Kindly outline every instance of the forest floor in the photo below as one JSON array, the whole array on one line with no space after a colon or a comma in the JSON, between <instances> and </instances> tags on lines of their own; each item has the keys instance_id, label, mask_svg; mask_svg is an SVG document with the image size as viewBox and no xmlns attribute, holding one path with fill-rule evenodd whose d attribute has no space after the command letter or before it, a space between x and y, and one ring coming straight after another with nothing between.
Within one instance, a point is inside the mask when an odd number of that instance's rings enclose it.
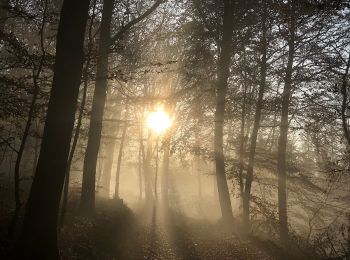
<instances>
[{"instance_id":1,"label":"forest floor","mask_svg":"<svg viewBox=\"0 0 350 260\"><path fill-rule=\"evenodd\" d=\"M149 209L134 213L122 204L118 206L109 206L99 210L94 221L84 220L78 216L70 216L67 220L66 225L60 236L60 244L62 259L97 259L101 260L134 259L170 260L181 259L187 260L204 259L216 259L220 260L231 259L287 259L276 248L272 251L264 246L257 246L247 239L242 239L225 230L221 227L206 221L187 218L171 210L165 218L164 213L154 207Z\"/></svg>"},{"instance_id":2,"label":"forest floor","mask_svg":"<svg viewBox=\"0 0 350 260\"><path fill-rule=\"evenodd\" d=\"M67 213L65 224L59 234L59 246L62 259L73 260L77 259L92 260L122 260L126 259L141 260L177 260L216 259L220 260L231 259L253 260L266 259L294 259L289 257L274 244L254 241L242 238L225 229L218 224L214 224L207 221L187 218L181 214L171 211L166 215L161 210L154 207L133 212L123 204L112 200L98 203L96 216L93 220L82 217L79 212L72 209ZM0 242L0 259L6 259L1 256L13 246L13 240L9 240L0 235Z\"/></svg>"}]
</instances>

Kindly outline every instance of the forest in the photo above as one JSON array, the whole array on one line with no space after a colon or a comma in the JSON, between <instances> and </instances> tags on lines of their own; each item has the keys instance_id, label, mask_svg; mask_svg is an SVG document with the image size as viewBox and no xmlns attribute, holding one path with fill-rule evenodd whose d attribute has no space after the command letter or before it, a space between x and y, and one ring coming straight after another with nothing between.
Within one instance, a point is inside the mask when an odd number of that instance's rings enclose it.
<instances>
[{"instance_id":1,"label":"forest","mask_svg":"<svg viewBox=\"0 0 350 260\"><path fill-rule=\"evenodd\" d=\"M52 0L0 0L0 259L95 259L100 260L147 259L151 260L240 259L350 259L350 0Z\"/></svg>"}]
</instances>

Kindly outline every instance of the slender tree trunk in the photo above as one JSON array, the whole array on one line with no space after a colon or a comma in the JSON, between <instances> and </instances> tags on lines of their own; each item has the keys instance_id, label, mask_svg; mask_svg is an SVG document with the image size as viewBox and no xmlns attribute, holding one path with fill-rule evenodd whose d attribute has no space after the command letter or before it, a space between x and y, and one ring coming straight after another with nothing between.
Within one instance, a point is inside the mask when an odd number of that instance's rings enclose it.
<instances>
[{"instance_id":1,"label":"slender tree trunk","mask_svg":"<svg viewBox=\"0 0 350 260\"><path fill-rule=\"evenodd\" d=\"M10 237L12 236L22 205L20 197L20 166L25 146L29 132L34 112L36 102L37 98L38 92L39 91L35 90L31 101L29 113L28 115L26 124L21 141L20 147L17 154L14 171L14 187L15 207L15 211L10 224L9 227L8 232Z\"/></svg>"},{"instance_id":2,"label":"slender tree trunk","mask_svg":"<svg viewBox=\"0 0 350 260\"><path fill-rule=\"evenodd\" d=\"M143 118L144 112L142 108L142 110L140 122L139 142L139 163L138 167L139 181L139 199L141 202L142 198L143 189L142 186L142 167L144 163L143 157L144 158L143 137Z\"/></svg>"},{"instance_id":3,"label":"slender tree trunk","mask_svg":"<svg viewBox=\"0 0 350 260\"><path fill-rule=\"evenodd\" d=\"M61 213L59 223L59 228L63 228L64 220L67 208L70 177L71 164L72 163L76 147L79 139L80 131L82 123L83 116L86 100L88 84L89 70L91 60L92 40L92 28L94 20L95 11L96 5L96 0L94 0L93 5L93 16L90 22L89 31L89 36L88 51L87 58L83 74L84 81L83 86L83 91L81 105L80 105L78 118L73 140L68 159L65 178Z\"/></svg>"},{"instance_id":4,"label":"slender tree trunk","mask_svg":"<svg viewBox=\"0 0 350 260\"><path fill-rule=\"evenodd\" d=\"M33 166L32 171L34 177L35 174L37 163L39 152L40 145L39 136L39 129L38 122L36 122L36 129L35 134L34 153Z\"/></svg>"},{"instance_id":5,"label":"slender tree trunk","mask_svg":"<svg viewBox=\"0 0 350 260\"><path fill-rule=\"evenodd\" d=\"M33 71L33 81L34 91L30 106L25 128L23 134L17 156L15 164L14 175L14 186L15 208L15 212L9 227L9 235L12 236L13 231L15 227L20 211L22 205L20 197L20 167L26 143L32 123L38 94L39 94L39 85L38 80L40 76L42 69L43 64L45 57L45 53L43 43L45 20L46 20L47 2L45 2L44 7L43 15L40 32L41 42L42 55L39 62L38 67L34 66Z\"/></svg>"},{"instance_id":6,"label":"slender tree trunk","mask_svg":"<svg viewBox=\"0 0 350 260\"><path fill-rule=\"evenodd\" d=\"M108 55L110 46L130 28L151 14L164 0L158 0L146 11L141 15L128 23L123 27L112 37L110 35L110 29L114 4L114 0L104 0L100 33L99 56L97 63L97 69L96 82L92 108L90 123L88 142L84 161L81 204L82 212L88 215L93 215L95 208L95 190L96 166L100 143L102 127L103 115L106 97L107 87L108 65Z\"/></svg>"},{"instance_id":7,"label":"slender tree trunk","mask_svg":"<svg viewBox=\"0 0 350 260\"><path fill-rule=\"evenodd\" d=\"M83 44L89 6L89 0L83 0L81 1L64 1L59 24L57 39L53 82L48 107L45 126L37 168L28 200L21 234L17 244L16 255L16 259L48 259L52 260L59 259L59 254L57 246L57 221L59 208L59 204L64 181L72 133L83 63Z\"/></svg>"},{"instance_id":8,"label":"slender tree trunk","mask_svg":"<svg viewBox=\"0 0 350 260\"><path fill-rule=\"evenodd\" d=\"M77 124L74 136L72 145L70 151L67 163L64 186L63 194L62 205L60 220L59 227L61 228L63 225L67 207L70 176L70 170L78 140L79 140L79 134L81 126L84 108L85 106L87 90L87 82L84 82L83 96L82 101L79 112Z\"/></svg>"},{"instance_id":9,"label":"slender tree trunk","mask_svg":"<svg viewBox=\"0 0 350 260\"><path fill-rule=\"evenodd\" d=\"M92 35L92 31L95 15L96 4L96 0L94 0L93 5L92 17L90 22L89 31L89 36L88 49L87 58L84 71L83 73L84 81L82 99L79 111L78 119L73 141L69 155L66 172L64 187L63 201L61 213L60 224L60 228L63 226L64 222L65 215L67 207L68 197L68 191L69 187L70 175L71 166L73 159L75 151L79 138L80 132L86 100L88 86L89 70L91 59L92 44L93 39Z\"/></svg>"},{"instance_id":10,"label":"slender tree trunk","mask_svg":"<svg viewBox=\"0 0 350 260\"><path fill-rule=\"evenodd\" d=\"M163 156L162 170L161 181L161 191L162 203L163 209L167 210L169 205L168 187L169 177L169 167L170 147L170 130L171 132L170 128L166 133L165 135L163 147L164 151Z\"/></svg>"},{"instance_id":11,"label":"slender tree trunk","mask_svg":"<svg viewBox=\"0 0 350 260\"><path fill-rule=\"evenodd\" d=\"M91 114L87 147L84 160L82 185L81 204L81 209L83 213L89 216L93 215L95 208L95 190L96 168L98 155L100 144L102 128L103 115L105 104L108 79L108 57L110 45L110 29L114 4L114 0L104 0L103 6L101 26L100 30L99 55L97 62L97 66L96 81L93 99Z\"/></svg>"},{"instance_id":12,"label":"slender tree trunk","mask_svg":"<svg viewBox=\"0 0 350 260\"><path fill-rule=\"evenodd\" d=\"M241 198L243 199L244 195L244 188L243 175L244 163L245 155L244 157L245 143L245 131L246 111L246 103L247 87L246 80L245 78L244 83L244 88L242 109L241 118L240 138L239 160L239 170L238 174ZM246 78L246 75L244 73L244 77Z\"/></svg>"},{"instance_id":13,"label":"slender tree trunk","mask_svg":"<svg viewBox=\"0 0 350 260\"><path fill-rule=\"evenodd\" d=\"M268 151L271 152L273 148L275 141L275 132L276 128L275 126L277 122L276 117L277 119L277 115L275 110L274 112L274 117L272 121L272 125L271 130L267 139L265 143L265 146Z\"/></svg>"},{"instance_id":14,"label":"slender tree trunk","mask_svg":"<svg viewBox=\"0 0 350 260\"><path fill-rule=\"evenodd\" d=\"M116 146L116 141L117 140L113 139L111 141L106 144L106 158L104 163L103 172L101 177L101 181L99 184L101 187L101 195L107 198L109 197L110 191L110 185L112 169L114 158Z\"/></svg>"},{"instance_id":15,"label":"slender tree trunk","mask_svg":"<svg viewBox=\"0 0 350 260\"><path fill-rule=\"evenodd\" d=\"M159 156L159 137L157 134L156 139L156 163L155 167L154 184L154 192L156 202L158 199L158 193L157 189L158 185L157 186L158 182L158 170L159 166L158 168Z\"/></svg>"},{"instance_id":16,"label":"slender tree trunk","mask_svg":"<svg viewBox=\"0 0 350 260\"><path fill-rule=\"evenodd\" d=\"M103 169L104 167L105 155L101 154L103 155L99 154L101 155L99 156L96 164L97 170L96 169L97 180L95 181L95 185L98 186L98 185L101 181ZM100 149L103 150L103 149L104 148Z\"/></svg>"},{"instance_id":17,"label":"slender tree trunk","mask_svg":"<svg viewBox=\"0 0 350 260\"><path fill-rule=\"evenodd\" d=\"M342 121L342 125L345 137L348 145L348 149L350 149L350 133L347 116L348 96L348 83L347 79L349 74L350 62L350 53L347 61L345 73L344 72L342 83L342 89L341 91L343 99L342 100L341 113Z\"/></svg>"},{"instance_id":18,"label":"slender tree trunk","mask_svg":"<svg viewBox=\"0 0 350 260\"><path fill-rule=\"evenodd\" d=\"M151 168L152 148L152 134L150 130L148 132L147 145L147 149L146 154L143 155L145 159L144 158L143 168L145 187L145 199L146 205L149 205L153 200L152 184L151 179L152 175L151 174Z\"/></svg>"},{"instance_id":19,"label":"slender tree trunk","mask_svg":"<svg viewBox=\"0 0 350 260\"><path fill-rule=\"evenodd\" d=\"M260 85L256 107L254 123L252 132L251 139L247 172L244 195L243 200L243 217L245 228L248 229L249 227L249 207L250 201L251 187L253 180L254 163L256 150L257 141L258 133L260 126L261 114L263 106L263 96L265 91L266 83L267 57L267 46L266 33L267 29L266 27L267 5L266 0L263 0L263 4L262 27L262 34L261 45L262 57L260 71Z\"/></svg>"},{"instance_id":20,"label":"slender tree trunk","mask_svg":"<svg viewBox=\"0 0 350 260\"><path fill-rule=\"evenodd\" d=\"M113 139L107 143L106 146L106 159L104 164L102 178L101 176L102 195L106 197L109 197L110 191L110 186L112 170L116 146L116 139ZM112 135L117 137L119 133L120 127L120 121L119 123L121 113L121 109L119 105L117 105L116 112L113 113L113 119L117 119L117 124L111 126L110 133Z\"/></svg>"},{"instance_id":21,"label":"slender tree trunk","mask_svg":"<svg viewBox=\"0 0 350 260\"><path fill-rule=\"evenodd\" d=\"M219 198L223 221L227 224L233 222L232 206L231 205L230 197L225 170L225 161L223 151L223 129L224 125L225 103L229 73L231 54L233 31L233 1L229 0L224 0L223 34L221 44L221 51L218 63L217 80L217 95L216 100L215 123L215 136L214 140L215 154L216 174Z\"/></svg>"},{"instance_id":22,"label":"slender tree trunk","mask_svg":"<svg viewBox=\"0 0 350 260\"><path fill-rule=\"evenodd\" d=\"M201 181L200 162L200 146L199 127L199 123L195 131L195 142L194 159L194 163L195 169L194 171L197 176L197 186L198 202L201 207L202 199L202 185Z\"/></svg>"},{"instance_id":23,"label":"slender tree trunk","mask_svg":"<svg viewBox=\"0 0 350 260\"><path fill-rule=\"evenodd\" d=\"M193 160L194 166L194 173L197 177L197 192L199 208L201 208L202 204L202 182L200 168L200 158L201 152L200 147L201 149L200 142L200 135L201 127L203 123L203 114L200 101L197 101L199 102L195 104L194 111L194 116L197 120L195 129L194 130L195 139L194 150L194 162Z\"/></svg>"},{"instance_id":24,"label":"slender tree trunk","mask_svg":"<svg viewBox=\"0 0 350 260\"><path fill-rule=\"evenodd\" d=\"M294 59L295 39L295 0L291 0L290 28L288 43L289 50L288 53L288 61L286 70L285 81L284 87L282 95L282 107L280 129L280 133L278 149L277 167L278 175L278 209L279 215L280 235L281 241L284 245L288 243L288 232L287 209L286 179L286 171L287 173L286 164L287 150L288 134L289 122L288 117L292 86L293 63Z\"/></svg>"},{"instance_id":25,"label":"slender tree trunk","mask_svg":"<svg viewBox=\"0 0 350 260\"><path fill-rule=\"evenodd\" d=\"M116 173L115 192L114 197L115 199L119 199L119 188L120 170L121 168L123 151L125 142L127 129L128 125L128 103L126 106L125 114L124 123L121 141L120 144L118 157ZM128 102L127 100L126 102Z\"/></svg>"},{"instance_id":26,"label":"slender tree trunk","mask_svg":"<svg viewBox=\"0 0 350 260\"><path fill-rule=\"evenodd\" d=\"M138 173L139 189L139 200L141 201L143 196L143 192L142 177L142 151L141 144L139 148L138 161Z\"/></svg>"}]
</instances>

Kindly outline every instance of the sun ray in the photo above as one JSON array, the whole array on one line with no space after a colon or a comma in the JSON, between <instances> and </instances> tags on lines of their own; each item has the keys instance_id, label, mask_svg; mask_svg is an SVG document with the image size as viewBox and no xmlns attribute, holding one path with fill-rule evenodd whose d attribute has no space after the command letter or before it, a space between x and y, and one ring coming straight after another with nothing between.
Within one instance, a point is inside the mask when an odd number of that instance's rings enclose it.
<instances>
[{"instance_id":1,"label":"sun ray","mask_svg":"<svg viewBox=\"0 0 350 260\"><path fill-rule=\"evenodd\" d=\"M148 116L147 121L147 126L152 129L155 133L159 134L163 133L166 129L170 127L172 122L169 116L164 110L160 109L156 110L158 111L151 112Z\"/></svg>"}]
</instances>

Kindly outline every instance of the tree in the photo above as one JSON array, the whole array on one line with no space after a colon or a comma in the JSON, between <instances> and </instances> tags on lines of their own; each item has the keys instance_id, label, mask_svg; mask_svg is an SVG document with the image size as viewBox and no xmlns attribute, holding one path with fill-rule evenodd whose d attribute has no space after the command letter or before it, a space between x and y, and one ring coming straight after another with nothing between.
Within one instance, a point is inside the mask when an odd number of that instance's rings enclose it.
<instances>
[{"instance_id":1,"label":"tree","mask_svg":"<svg viewBox=\"0 0 350 260\"><path fill-rule=\"evenodd\" d=\"M12 236L13 231L15 227L20 211L22 204L20 196L20 168L23 155L29 133L34 115L37 100L39 92L39 85L38 80L42 71L46 53L44 43L44 31L46 20L46 14L48 6L47 0L46 2L45 0L43 8L43 16L42 21L40 27L40 45L42 54L37 65L33 60L33 95L31 100L28 114L24 131L22 136L21 141L19 148L17 152L17 156L15 164L14 175L14 189L15 205L16 203L14 215L10 224L9 229L9 235Z\"/></svg>"},{"instance_id":2,"label":"tree","mask_svg":"<svg viewBox=\"0 0 350 260\"><path fill-rule=\"evenodd\" d=\"M93 39L92 34L92 30L95 16L96 4L96 0L94 0L92 6L93 4L92 11L92 16L90 22L88 33L88 44L87 48L86 61L83 73L83 89L82 98L79 110L76 127L73 139L68 158L64 186L63 192L61 213L59 223L60 228L64 225L64 220L67 208L69 187L70 177L70 173L73 159L79 138L80 134L83 117L84 111L87 95L89 76L89 69L92 57L91 58L92 46L92 41Z\"/></svg>"},{"instance_id":3,"label":"tree","mask_svg":"<svg viewBox=\"0 0 350 260\"><path fill-rule=\"evenodd\" d=\"M70 144L82 71L83 59L83 46L85 30L88 14L89 4L88 0L83 1L64 1L61 13L57 37L56 54L53 79L50 99L48 107L41 149L34 179L26 207L22 231L17 244L16 259L60 259L57 244L57 224L59 205L65 175Z\"/></svg>"},{"instance_id":4,"label":"tree","mask_svg":"<svg viewBox=\"0 0 350 260\"><path fill-rule=\"evenodd\" d=\"M119 188L120 172L122 160L124 146L126 141L125 142L128 125L128 112L129 106L128 102L129 102L127 99L126 104L124 119L124 122L121 140L119 147L119 151L118 156L116 173L115 190L114 199L119 199Z\"/></svg>"},{"instance_id":5,"label":"tree","mask_svg":"<svg viewBox=\"0 0 350 260\"><path fill-rule=\"evenodd\" d=\"M102 19L101 23L99 49L97 64L96 81L93 99L88 140L84 161L83 176L81 200L81 208L84 214L91 215L94 213L95 207L95 187L96 167L98 154L100 143L102 127L103 115L106 97L108 78L108 59L110 44L110 29L114 5L114 0L104 0L103 4Z\"/></svg>"},{"instance_id":6,"label":"tree","mask_svg":"<svg viewBox=\"0 0 350 260\"><path fill-rule=\"evenodd\" d=\"M81 205L82 211L88 215L92 215L95 209L95 188L96 166L100 143L104 109L105 105L108 79L108 58L111 46L115 42L129 29L136 24L144 19L154 11L164 0L158 0L146 11L141 15L120 28L116 34L112 36L110 34L110 28L112 19L114 0L105 0L102 15L99 50L99 55L97 65L96 82L91 115L88 142L84 162L83 177L81 201Z\"/></svg>"},{"instance_id":7,"label":"tree","mask_svg":"<svg viewBox=\"0 0 350 260\"><path fill-rule=\"evenodd\" d=\"M255 115L253 128L250 140L249 155L247 172L244 192L243 197L243 218L246 230L249 225L249 208L251 187L253 179L254 164L256 149L258 133L260 126L260 122L263 105L263 98L266 86L267 62L267 35L266 37L267 29L266 23L267 17L267 0L263 0L262 7L263 9L261 25L262 34L261 39L261 55L262 55L260 67L260 85L257 102L256 103ZM240 150L243 152L243 149Z\"/></svg>"},{"instance_id":8,"label":"tree","mask_svg":"<svg viewBox=\"0 0 350 260\"><path fill-rule=\"evenodd\" d=\"M220 51L217 72L217 81L216 85L217 91L215 117L215 135L214 139L215 155L216 175L219 197L222 216L224 222L229 223L233 221L232 207L231 204L225 169L225 162L223 150L223 131L225 108L225 100L226 96L231 56L232 52L233 22L234 13L233 12L233 0L224 0L223 28L222 37L220 44Z\"/></svg>"},{"instance_id":9,"label":"tree","mask_svg":"<svg viewBox=\"0 0 350 260\"><path fill-rule=\"evenodd\" d=\"M107 108L110 107L111 109L110 118L104 120L110 120L109 125L106 132L111 135L111 139L109 138L107 139L105 151L106 153L106 157L103 168L103 171L99 185L102 188L98 191L103 195L101 196L109 197L110 192L110 188L111 174L114 158L116 145L117 141L117 137L120 131L121 109L121 104L119 104L119 98L111 98L110 102L108 102Z\"/></svg>"},{"instance_id":10,"label":"tree","mask_svg":"<svg viewBox=\"0 0 350 260\"><path fill-rule=\"evenodd\" d=\"M350 66L350 52L346 63L345 71L342 77L342 85L341 89L342 99L341 111L342 125L345 138L347 142L348 148L349 150L350 144L350 132L348 122L348 118L347 113L349 101L348 100L348 78Z\"/></svg>"},{"instance_id":11,"label":"tree","mask_svg":"<svg viewBox=\"0 0 350 260\"><path fill-rule=\"evenodd\" d=\"M277 168L278 174L278 203L280 238L283 244L286 244L288 242L287 197L286 187L287 169L286 165L287 155L288 132L289 126L289 108L292 90L293 60L294 62L295 42L296 20L296 0L292 0L288 2L290 10L289 21L289 33L287 38L288 44L288 59L287 66L285 71L284 86L282 96L282 106L280 128L280 132L278 148Z\"/></svg>"}]
</instances>

